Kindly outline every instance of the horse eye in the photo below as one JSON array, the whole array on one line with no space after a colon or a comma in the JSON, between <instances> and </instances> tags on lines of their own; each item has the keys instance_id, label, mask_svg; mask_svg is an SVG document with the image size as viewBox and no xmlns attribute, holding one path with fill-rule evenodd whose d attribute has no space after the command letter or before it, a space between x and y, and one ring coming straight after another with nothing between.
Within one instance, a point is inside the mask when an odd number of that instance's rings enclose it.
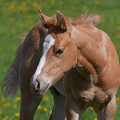
<instances>
[{"instance_id":1,"label":"horse eye","mask_svg":"<svg viewBox=\"0 0 120 120\"><path fill-rule=\"evenodd\" d=\"M59 55L63 53L64 51L64 49L60 49L55 53Z\"/></svg>"}]
</instances>

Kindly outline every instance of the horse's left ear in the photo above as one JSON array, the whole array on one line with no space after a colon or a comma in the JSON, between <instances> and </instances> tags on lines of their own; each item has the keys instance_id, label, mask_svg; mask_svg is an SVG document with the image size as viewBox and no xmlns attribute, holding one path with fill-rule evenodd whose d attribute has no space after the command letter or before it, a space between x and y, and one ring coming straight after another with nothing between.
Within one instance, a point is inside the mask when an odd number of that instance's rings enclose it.
<instances>
[{"instance_id":1,"label":"horse's left ear","mask_svg":"<svg viewBox=\"0 0 120 120\"><path fill-rule=\"evenodd\" d=\"M66 20L64 16L61 12L57 11L56 12L56 16L58 24L61 28L61 29L66 30L67 30L67 25Z\"/></svg>"}]
</instances>

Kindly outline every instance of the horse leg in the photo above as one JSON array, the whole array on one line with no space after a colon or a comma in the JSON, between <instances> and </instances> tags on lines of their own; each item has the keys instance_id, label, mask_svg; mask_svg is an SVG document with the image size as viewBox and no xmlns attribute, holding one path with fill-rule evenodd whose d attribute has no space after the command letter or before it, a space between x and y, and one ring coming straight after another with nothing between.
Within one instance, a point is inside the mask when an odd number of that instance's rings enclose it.
<instances>
[{"instance_id":1,"label":"horse leg","mask_svg":"<svg viewBox=\"0 0 120 120\"><path fill-rule=\"evenodd\" d=\"M22 87L25 85L21 86L21 101L20 115L20 119L18 120L33 120L35 112L37 108L37 107L42 99L42 97L38 97L31 92L30 87L27 89L23 89Z\"/></svg>"},{"instance_id":2,"label":"horse leg","mask_svg":"<svg viewBox=\"0 0 120 120\"><path fill-rule=\"evenodd\" d=\"M50 92L52 93L54 100L54 106L51 116L49 120L65 120L65 105L64 107L65 101L65 96L64 96L58 92L55 88L56 87L52 87L51 89L50 87Z\"/></svg>"},{"instance_id":3,"label":"horse leg","mask_svg":"<svg viewBox=\"0 0 120 120\"><path fill-rule=\"evenodd\" d=\"M79 107L77 102L73 96L71 92L67 94L65 102L65 109L67 120L78 120L79 118Z\"/></svg>"},{"instance_id":4,"label":"horse leg","mask_svg":"<svg viewBox=\"0 0 120 120\"><path fill-rule=\"evenodd\" d=\"M116 97L114 96L111 100L106 107L105 109L104 107L104 111L98 111L100 110L94 111L98 114L97 115L98 120L113 120L116 112Z\"/></svg>"},{"instance_id":5,"label":"horse leg","mask_svg":"<svg viewBox=\"0 0 120 120\"><path fill-rule=\"evenodd\" d=\"M90 103L86 102L81 98L78 102L79 106L79 120L81 120L81 118L83 114L86 110L88 108L89 104Z\"/></svg>"}]
</instances>

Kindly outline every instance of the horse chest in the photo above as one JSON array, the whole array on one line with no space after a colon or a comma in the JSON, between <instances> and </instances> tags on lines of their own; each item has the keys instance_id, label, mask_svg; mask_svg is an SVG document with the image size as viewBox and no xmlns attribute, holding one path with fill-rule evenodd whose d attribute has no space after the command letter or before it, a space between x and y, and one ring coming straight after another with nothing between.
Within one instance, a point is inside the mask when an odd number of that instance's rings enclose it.
<instances>
[{"instance_id":1,"label":"horse chest","mask_svg":"<svg viewBox=\"0 0 120 120\"><path fill-rule=\"evenodd\" d=\"M85 78L84 76L79 73L74 69L70 70L67 74L67 77L66 82L67 80L68 86L69 86L74 98L79 101L81 101L81 100L85 102L89 102L87 103L91 102L91 103L95 100L99 101L99 103L103 102L101 100L102 97L102 100L106 99L106 94L98 87L93 84L90 79Z\"/></svg>"},{"instance_id":2,"label":"horse chest","mask_svg":"<svg viewBox=\"0 0 120 120\"><path fill-rule=\"evenodd\" d=\"M77 70L73 69L67 73L67 77L66 82L67 80L68 86L69 86L72 93L75 99L79 100L82 99L84 101L89 102L93 100L94 98L95 93L94 91L94 87L90 80L91 79L85 79L84 76L83 76L77 72L75 71Z\"/></svg>"}]
</instances>

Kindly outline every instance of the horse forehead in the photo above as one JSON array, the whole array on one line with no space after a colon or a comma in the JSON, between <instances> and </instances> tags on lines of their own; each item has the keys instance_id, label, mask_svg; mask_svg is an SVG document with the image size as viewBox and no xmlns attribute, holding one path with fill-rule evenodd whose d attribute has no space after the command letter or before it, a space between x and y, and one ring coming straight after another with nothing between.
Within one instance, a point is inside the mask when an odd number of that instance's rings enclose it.
<instances>
[{"instance_id":1,"label":"horse forehead","mask_svg":"<svg viewBox=\"0 0 120 120\"><path fill-rule=\"evenodd\" d=\"M45 38L43 45L44 50L45 49L49 49L53 44L54 46L55 39L50 35L52 34L48 34Z\"/></svg>"},{"instance_id":2,"label":"horse forehead","mask_svg":"<svg viewBox=\"0 0 120 120\"><path fill-rule=\"evenodd\" d=\"M45 48L45 47L49 46L49 45L52 41L55 43L50 46L54 45L54 49L58 49L60 47L65 47L67 45L68 39L68 35L64 33L57 33L51 32L53 33L49 33L46 37L44 41L43 47Z\"/></svg>"},{"instance_id":3,"label":"horse forehead","mask_svg":"<svg viewBox=\"0 0 120 120\"><path fill-rule=\"evenodd\" d=\"M55 41L55 39L51 36L53 35L49 34L45 37L45 41L44 42L50 43L51 41Z\"/></svg>"},{"instance_id":4,"label":"horse forehead","mask_svg":"<svg viewBox=\"0 0 120 120\"><path fill-rule=\"evenodd\" d=\"M59 33L51 33L51 36L58 42L62 40L64 38L68 37L68 35L69 34L65 33L60 32L62 33L57 32Z\"/></svg>"}]
</instances>

